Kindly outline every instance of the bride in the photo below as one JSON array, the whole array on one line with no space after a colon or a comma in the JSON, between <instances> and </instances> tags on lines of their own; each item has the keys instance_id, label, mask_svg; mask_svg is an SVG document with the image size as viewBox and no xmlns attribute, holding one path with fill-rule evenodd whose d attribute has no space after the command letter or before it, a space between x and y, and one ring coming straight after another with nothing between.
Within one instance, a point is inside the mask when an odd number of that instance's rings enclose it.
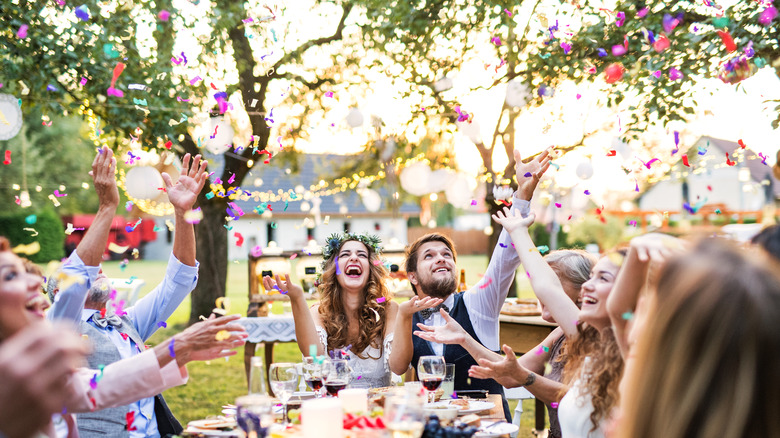
<instances>
[{"instance_id":1,"label":"bride","mask_svg":"<svg viewBox=\"0 0 780 438\"><path fill-rule=\"evenodd\" d=\"M304 298L302 288L292 283L288 274L283 281L277 274L274 280L267 276L263 280L266 290L275 289L290 296L298 346L304 356L312 355L312 346L316 346L316 355L347 356L352 372L351 387L382 387L390 385L391 373L388 363L393 339L393 330L398 312L411 313L440 304L441 300L428 298L419 301L416 297L400 305L392 300L385 282L389 275L379 258L381 253L380 240L377 236L351 233L338 233L330 236L323 250L323 270L318 287L320 302L309 308Z\"/></svg>"}]
</instances>

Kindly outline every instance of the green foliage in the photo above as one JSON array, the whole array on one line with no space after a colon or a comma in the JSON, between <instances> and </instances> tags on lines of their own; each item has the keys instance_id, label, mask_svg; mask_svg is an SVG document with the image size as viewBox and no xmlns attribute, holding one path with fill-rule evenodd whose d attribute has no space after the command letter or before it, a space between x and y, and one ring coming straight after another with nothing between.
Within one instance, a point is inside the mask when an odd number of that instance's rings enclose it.
<instances>
[{"instance_id":1,"label":"green foliage","mask_svg":"<svg viewBox=\"0 0 780 438\"><path fill-rule=\"evenodd\" d=\"M64 251L65 234L63 226L58 216L54 211L48 209L36 212L27 210L8 214L0 215L0 230L11 242L12 246L14 246L36 242L40 244L40 251L33 255L20 254L18 255L28 258L36 263L44 263L54 260L59 260L65 256ZM37 221L31 225L24 220L31 215L37 215ZM31 228L38 232L36 236L32 235L36 233L23 228Z\"/></svg>"},{"instance_id":2,"label":"green foliage","mask_svg":"<svg viewBox=\"0 0 780 438\"><path fill-rule=\"evenodd\" d=\"M80 213L94 213L97 207L97 197L91 187L91 178L88 174L95 153L91 143L83 138L80 131L83 127L82 121L74 117L52 117L50 127L38 122L41 118L40 112L33 110L28 113L26 124L17 136L7 141L0 141L0 150L10 150L12 154L12 164L0 166L0 198L10 200L20 195L21 190L15 190L12 184L17 184L23 191L25 178L33 209L53 207L52 201L48 198L56 190L68 194L55 199L62 205L55 210L62 215ZM81 187L85 181L91 188L86 190Z\"/></svg>"},{"instance_id":3,"label":"green foliage","mask_svg":"<svg viewBox=\"0 0 780 438\"><path fill-rule=\"evenodd\" d=\"M534 223L529 229L529 235L536 246L550 246L551 232L547 225L540 223ZM569 243L569 247L577 246L570 242L569 242L567 233L561 228L558 232L558 249L563 249L564 243Z\"/></svg>"},{"instance_id":4,"label":"green foliage","mask_svg":"<svg viewBox=\"0 0 780 438\"><path fill-rule=\"evenodd\" d=\"M572 225L566 238L568 244L574 246L581 246L585 244L594 243L598 244L602 252L611 249L624 240L625 236L625 225L621 219L610 217L605 218L606 222L603 222L598 218L591 215L587 215Z\"/></svg>"}]
</instances>

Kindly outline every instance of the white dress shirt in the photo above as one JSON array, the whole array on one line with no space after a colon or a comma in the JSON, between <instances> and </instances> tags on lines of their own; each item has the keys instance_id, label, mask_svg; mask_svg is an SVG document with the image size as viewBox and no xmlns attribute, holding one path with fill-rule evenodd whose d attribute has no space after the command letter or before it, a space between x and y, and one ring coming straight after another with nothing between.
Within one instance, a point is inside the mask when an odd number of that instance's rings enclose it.
<instances>
[{"instance_id":1,"label":"white dress shirt","mask_svg":"<svg viewBox=\"0 0 780 438\"><path fill-rule=\"evenodd\" d=\"M503 228L483 278L464 293L463 299L468 311L470 321L479 340L487 348L496 352L499 348L499 316L520 262L519 256L513 246L509 234ZM530 202L513 198L512 210L518 209L523 217L527 217L530 211ZM434 312L423 324L433 326L445 325L444 319L438 312ZM429 341L430 346L436 355L443 356L444 344ZM454 297L452 293L445 299L444 304L451 309L454 303Z\"/></svg>"}]
</instances>

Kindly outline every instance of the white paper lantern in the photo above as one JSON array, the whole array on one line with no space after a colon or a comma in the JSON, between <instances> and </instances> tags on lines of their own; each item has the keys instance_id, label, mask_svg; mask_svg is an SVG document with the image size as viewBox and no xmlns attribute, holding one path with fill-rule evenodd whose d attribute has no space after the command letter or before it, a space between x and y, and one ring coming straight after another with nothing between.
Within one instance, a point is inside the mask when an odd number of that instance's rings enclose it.
<instances>
[{"instance_id":1,"label":"white paper lantern","mask_svg":"<svg viewBox=\"0 0 780 438\"><path fill-rule=\"evenodd\" d=\"M0 94L0 112L3 118L0 121L0 140L7 140L16 136L22 127L23 119L23 115L17 98L9 94Z\"/></svg>"},{"instance_id":2,"label":"white paper lantern","mask_svg":"<svg viewBox=\"0 0 780 438\"><path fill-rule=\"evenodd\" d=\"M470 204L473 198L473 194L471 186L469 182L469 177L462 173L458 173L451 184L445 189L445 194L449 203L457 208L467 208Z\"/></svg>"},{"instance_id":3,"label":"white paper lantern","mask_svg":"<svg viewBox=\"0 0 780 438\"><path fill-rule=\"evenodd\" d=\"M473 142L473 143L478 144L482 143L482 137L480 125L475 121L470 122L456 122L456 125L459 131Z\"/></svg>"},{"instance_id":4,"label":"white paper lantern","mask_svg":"<svg viewBox=\"0 0 780 438\"><path fill-rule=\"evenodd\" d=\"M437 193L443 191L454 181L456 177L456 173L450 169L439 169L432 172L431 173L428 180L428 193Z\"/></svg>"},{"instance_id":5,"label":"white paper lantern","mask_svg":"<svg viewBox=\"0 0 780 438\"><path fill-rule=\"evenodd\" d=\"M514 108L523 107L529 102L532 97L532 93L529 87L516 78L508 82L507 87L505 100L507 104Z\"/></svg>"},{"instance_id":6,"label":"white paper lantern","mask_svg":"<svg viewBox=\"0 0 780 438\"><path fill-rule=\"evenodd\" d=\"M150 166L134 167L127 172L125 180L125 188L128 195L133 198L143 200L151 200L157 198L161 192L160 188L165 186L163 180L158 170Z\"/></svg>"},{"instance_id":7,"label":"white paper lantern","mask_svg":"<svg viewBox=\"0 0 780 438\"><path fill-rule=\"evenodd\" d=\"M589 179L593 176L594 170L592 163L588 160L582 162L577 165L575 173L580 179L585 180Z\"/></svg>"},{"instance_id":8,"label":"white paper lantern","mask_svg":"<svg viewBox=\"0 0 780 438\"><path fill-rule=\"evenodd\" d=\"M428 189L429 185L429 180L431 173L430 167L426 163L418 162L405 167L400 174L400 179L401 187L407 192L415 196L421 196L429 193Z\"/></svg>"},{"instance_id":9,"label":"white paper lantern","mask_svg":"<svg viewBox=\"0 0 780 438\"><path fill-rule=\"evenodd\" d=\"M363 189L360 194L362 201L364 205L368 211L374 213L378 211L381 207L382 201L379 193L374 190L370 189Z\"/></svg>"},{"instance_id":10,"label":"white paper lantern","mask_svg":"<svg viewBox=\"0 0 780 438\"><path fill-rule=\"evenodd\" d=\"M453 87L453 80L445 76L436 81L433 85L435 92L443 92L449 90Z\"/></svg>"},{"instance_id":11,"label":"white paper lantern","mask_svg":"<svg viewBox=\"0 0 780 438\"><path fill-rule=\"evenodd\" d=\"M232 147L233 139L235 134L234 130L228 121L223 116L211 118L210 123L210 127L207 138L205 140L205 146L208 151L214 154L221 154L227 151Z\"/></svg>"},{"instance_id":12,"label":"white paper lantern","mask_svg":"<svg viewBox=\"0 0 780 438\"><path fill-rule=\"evenodd\" d=\"M350 127L355 128L362 126L364 122L364 117L361 111L357 108L352 108L346 117L347 122Z\"/></svg>"}]
</instances>

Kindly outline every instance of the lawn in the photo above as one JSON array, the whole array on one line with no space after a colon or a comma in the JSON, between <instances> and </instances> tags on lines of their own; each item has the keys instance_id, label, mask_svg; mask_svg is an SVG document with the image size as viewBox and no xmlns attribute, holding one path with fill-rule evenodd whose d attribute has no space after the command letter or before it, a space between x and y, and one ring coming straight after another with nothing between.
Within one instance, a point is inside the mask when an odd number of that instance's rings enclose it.
<instances>
[{"instance_id":1,"label":"lawn","mask_svg":"<svg viewBox=\"0 0 780 438\"><path fill-rule=\"evenodd\" d=\"M176 417L185 425L189 421L220 413L222 405L233 402L237 397L246 394L247 387L243 363L243 346L237 350L237 355L227 359L213 361L209 363L195 362L188 365L190 379L188 384L165 391L165 398ZM138 260L129 263L124 270L120 269L119 262L105 262L103 266L104 271L110 278L129 278L133 276L143 279L146 283L138 296L146 295L164 277L166 262ZM227 290L231 313L245 314L248 302L248 274L246 261L235 261L229 264ZM185 328L189 317L190 301L188 297L167 321L168 327L161 329L149 339L148 344L155 345ZM482 256L460 256L458 266L466 270L467 284L474 284L479 280L487 265L487 258ZM286 361L299 362L301 357L296 344L291 343L275 345L274 354L275 361ZM524 400L522 422L520 437L532 437L531 431L534 419L534 400ZM533 297L526 275L520 270L517 277L520 297ZM273 313L282 313L281 303L275 303ZM517 401L510 401L510 407L513 411ZM293 265L292 274L296 273ZM262 355L262 351L258 351L258 355Z\"/></svg>"}]
</instances>

